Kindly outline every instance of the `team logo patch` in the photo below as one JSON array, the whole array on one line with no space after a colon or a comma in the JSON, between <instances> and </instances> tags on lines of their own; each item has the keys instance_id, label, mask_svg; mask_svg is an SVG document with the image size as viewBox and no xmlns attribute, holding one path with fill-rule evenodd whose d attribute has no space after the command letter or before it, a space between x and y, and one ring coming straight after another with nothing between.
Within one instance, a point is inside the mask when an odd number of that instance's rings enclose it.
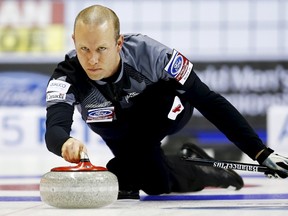
<instances>
[{"instance_id":1,"label":"team logo patch","mask_svg":"<svg viewBox=\"0 0 288 216\"><path fill-rule=\"evenodd\" d=\"M193 65L187 58L177 51L173 49L173 53L171 58L167 65L165 67L165 71L167 72L179 82L183 85L186 81L192 70L193 66Z\"/></svg>"},{"instance_id":2,"label":"team logo patch","mask_svg":"<svg viewBox=\"0 0 288 216\"><path fill-rule=\"evenodd\" d=\"M172 120L175 120L178 115L183 111L184 107L181 102L181 101L178 96L175 96L173 104L171 109L168 115L168 118Z\"/></svg>"},{"instance_id":3,"label":"team logo patch","mask_svg":"<svg viewBox=\"0 0 288 216\"><path fill-rule=\"evenodd\" d=\"M114 109L114 107L105 107L103 108L99 108L88 110L87 117L86 123L105 122L111 122L113 119L115 114Z\"/></svg>"},{"instance_id":4,"label":"team logo patch","mask_svg":"<svg viewBox=\"0 0 288 216\"><path fill-rule=\"evenodd\" d=\"M67 93L68 90L70 86L70 84L64 81L58 80L51 80L48 85L46 93L47 92L56 92L65 93L63 94Z\"/></svg>"}]
</instances>

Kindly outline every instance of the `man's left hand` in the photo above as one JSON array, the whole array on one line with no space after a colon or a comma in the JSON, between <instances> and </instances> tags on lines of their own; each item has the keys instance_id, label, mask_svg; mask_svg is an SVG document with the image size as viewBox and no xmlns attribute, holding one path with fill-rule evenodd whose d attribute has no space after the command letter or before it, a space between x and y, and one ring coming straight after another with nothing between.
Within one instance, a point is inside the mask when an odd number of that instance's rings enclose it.
<instances>
[{"instance_id":1,"label":"man's left hand","mask_svg":"<svg viewBox=\"0 0 288 216\"><path fill-rule=\"evenodd\" d=\"M272 153L263 161L262 165L264 165L271 169L272 170L276 172L274 173L265 173L268 177L272 177L279 178L277 177L286 178L288 177L288 158L282 156L274 153Z\"/></svg>"}]
</instances>

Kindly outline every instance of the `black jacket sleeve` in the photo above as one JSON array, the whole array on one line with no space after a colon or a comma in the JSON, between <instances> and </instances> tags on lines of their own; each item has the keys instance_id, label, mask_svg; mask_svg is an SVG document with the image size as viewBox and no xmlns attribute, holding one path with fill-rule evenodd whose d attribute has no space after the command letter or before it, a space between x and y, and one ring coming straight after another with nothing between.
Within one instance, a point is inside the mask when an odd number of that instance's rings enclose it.
<instances>
[{"instance_id":1,"label":"black jacket sleeve","mask_svg":"<svg viewBox=\"0 0 288 216\"><path fill-rule=\"evenodd\" d=\"M71 137L70 136L71 128L73 120L74 107L68 104L64 103L58 103L54 105L47 108L46 117L46 129L45 138L47 149L55 154L59 156L61 156L61 150L62 146L66 140Z\"/></svg>"},{"instance_id":2,"label":"black jacket sleeve","mask_svg":"<svg viewBox=\"0 0 288 216\"><path fill-rule=\"evenodd\" d=\"M267 147L262 143L262 141L246 120L233 105L222 96L221 95L210 90L208 86L202 82L194 72L192 72L184 87L186 91L185 95L195 108L208 120L212 123L232 142L251 158L254 159L258 152Z\"/></svg>"}]
</instances>

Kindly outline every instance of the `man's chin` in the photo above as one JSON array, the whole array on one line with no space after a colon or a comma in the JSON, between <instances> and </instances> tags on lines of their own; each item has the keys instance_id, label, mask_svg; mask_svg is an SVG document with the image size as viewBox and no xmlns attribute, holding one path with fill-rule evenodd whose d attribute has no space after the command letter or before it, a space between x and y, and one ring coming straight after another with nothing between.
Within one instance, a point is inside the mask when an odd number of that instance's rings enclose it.
<instances>
[{"instance_id":1,"label":"man's chin","mask_svg":"<svg viewBox=\"0 0 288 216\"><path fill-rule=\"evenodd\" d=\"M100 76L96 75L98 76L94 75L87 75L91 80L95 81L103 79L103 76Z\"/></svg>"}]
</instances>

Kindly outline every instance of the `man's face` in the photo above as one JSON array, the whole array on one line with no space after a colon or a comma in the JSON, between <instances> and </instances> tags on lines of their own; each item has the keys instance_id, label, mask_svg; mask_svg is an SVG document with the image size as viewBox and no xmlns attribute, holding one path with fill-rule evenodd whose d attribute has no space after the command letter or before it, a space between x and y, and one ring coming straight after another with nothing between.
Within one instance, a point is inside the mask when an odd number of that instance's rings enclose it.
<instances>
[{"instance_id":1,"label":"man's face","mask_svg":"<svg viewBox=\"0 0 288 216\"><path fill-rule=\"evenodd\" d=\"M123 41L123 36L120 36L116 42L115 39L114 30L113 26L110 22L106 22L101 25L85 24L81 21L78 21L75 27L74 35L72 37L74 41L75 47L79 61L88 76L92 80L100 80L109 77L114 74L117 70L119 66L120 61L120 57L119 53L122 47Z\"/></svg>"}]
</instances>

